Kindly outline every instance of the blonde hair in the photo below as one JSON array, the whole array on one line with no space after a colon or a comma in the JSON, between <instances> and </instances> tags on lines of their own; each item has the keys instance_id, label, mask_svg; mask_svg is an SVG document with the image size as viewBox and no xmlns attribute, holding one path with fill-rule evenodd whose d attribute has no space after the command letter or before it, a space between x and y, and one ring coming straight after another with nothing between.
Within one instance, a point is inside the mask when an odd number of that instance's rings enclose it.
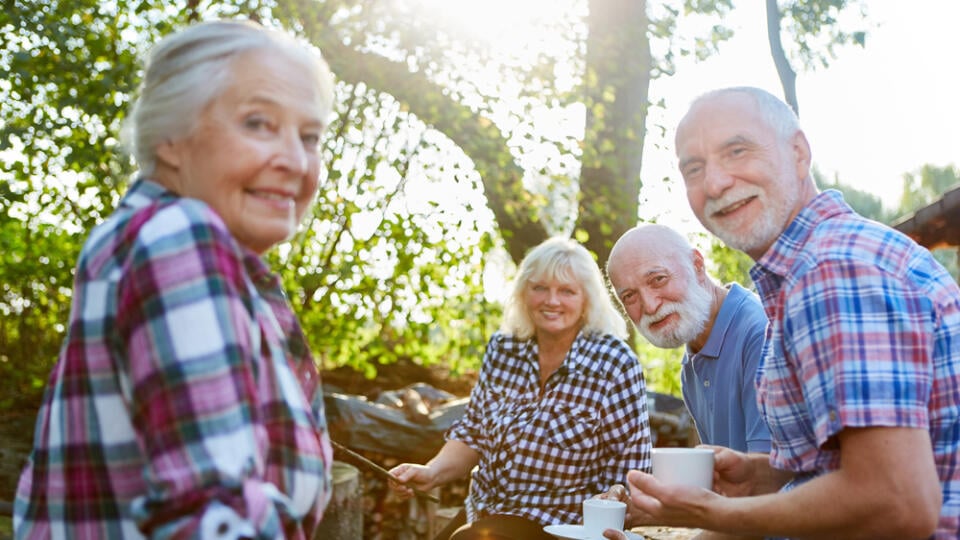
<instances>
[{"instance_id":1,"label":"blonde hair","mask_svg":"<svg viewBox=\"0 0 960 540\"><path fill-rule=\"evenodd\" d=\"M625 339L628 334L625 320L613 302L605 285L600 268L588 250L574 240L562 237L552 237L532 249L523 259L504 307L504 317L500 328L501 332L523 339L533 338L535 328L524 299L527 286L531 281L557 280L577 283L582 287L585 297L583 333L609 334Z\"/></svg>"},{"instance_id":2,"label":"blonde hair","mask_svg":"<svg viewBox=\"0 0 960 540\"><path fill-rule=\"evenodd\" d=\"M202 109L228 88L231 63L239 56L247 52L267 50L282 55L302 66L305 73L315 81L319 92L322 118L330 117L333 104L333 76L318 50L283 31L267 28L251 21L204 21L167 36L154 46L146 61L143 79L124 134L125 141L143 174L149 176L156 170L156 149L163 141L187 135L195 126Z\"/></svg>"}]
</instances>

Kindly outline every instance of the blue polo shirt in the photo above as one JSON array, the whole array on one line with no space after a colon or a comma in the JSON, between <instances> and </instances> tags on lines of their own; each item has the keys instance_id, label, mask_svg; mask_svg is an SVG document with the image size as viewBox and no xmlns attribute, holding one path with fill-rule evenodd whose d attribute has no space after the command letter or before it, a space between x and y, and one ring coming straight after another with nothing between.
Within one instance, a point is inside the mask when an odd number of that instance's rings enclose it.
<instances>
[{"instance_id":1,"label":"blue polo shirt","mask_svg":"<svg viewBox=\"0 0 960 540\"><path fill-rule=\"evenodd\" d=\"M688 348L682 360L681 384L684 401L694 420L701 442L749 452L770 452L770 433L759 411L756 396L756 373L759 366L767 321L761 302L755 294L735 283L730 286L704 347L693 355Z\"/></svg>"}]
</instances>

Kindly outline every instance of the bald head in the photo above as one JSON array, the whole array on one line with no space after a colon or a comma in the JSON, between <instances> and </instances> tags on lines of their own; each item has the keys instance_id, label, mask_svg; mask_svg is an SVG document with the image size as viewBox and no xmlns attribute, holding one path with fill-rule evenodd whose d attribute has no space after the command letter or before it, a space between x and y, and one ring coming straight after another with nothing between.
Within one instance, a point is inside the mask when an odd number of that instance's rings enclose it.
<instances>
[{"instance_id":1,"label":"bald head","mask_svg":"<svg viewBox=\"0 0 960 540\"><path fill-rule=\"evenodd\" d=\"M638 255L648 257L673 257L688 255L693 249L687 240L675 230L667 226L656 224L635 226L622 235L613 246L609 256L606 268L608 275L612 269L621 263L623 259Z\"/></svg>"}]
</instances>

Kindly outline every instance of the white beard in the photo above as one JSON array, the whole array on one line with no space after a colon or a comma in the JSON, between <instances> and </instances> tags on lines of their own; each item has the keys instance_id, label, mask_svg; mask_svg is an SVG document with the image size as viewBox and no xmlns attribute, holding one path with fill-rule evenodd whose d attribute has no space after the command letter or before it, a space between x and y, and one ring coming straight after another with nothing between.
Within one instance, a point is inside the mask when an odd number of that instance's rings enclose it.
<instances>
[{"instance_id":1,"label":"white beard","mask_svg":"<svg viewBox=\"0 0 960 540\"><path fill-rule=\"evenodd\" d=\"M712 296L705 287L694 281L684 301L664 304L652 315L642 315L638 325L638 331L653 345L660 348L670 349L682 346L692 341L703 332L710 316ZM678 322L667 329L656 331L650 329L650 324L661 320L665 317L676 312L678 316Z\"/></svg>"},{"instance_id":2,"label":"white beard","mask_svg":"<svg viewBox=\"0 0 960 540\"><path fill-rule=\"evenodd\" d=\"M704 207L704 226L730 247L748 253L752 253L772 244L787 226L787 220L799 197L799 191L784 188L783 196L777 201L773 201L763 192L758 190L754 193L744 192L727 194L724 198L707 201ZM724 228L710 217L719 209L727 207L735 201L743 199L756 194L758 203L768 205L753 223L745 224L741 227L745 232L735 232Z\"/></svg>"}]
</instances>

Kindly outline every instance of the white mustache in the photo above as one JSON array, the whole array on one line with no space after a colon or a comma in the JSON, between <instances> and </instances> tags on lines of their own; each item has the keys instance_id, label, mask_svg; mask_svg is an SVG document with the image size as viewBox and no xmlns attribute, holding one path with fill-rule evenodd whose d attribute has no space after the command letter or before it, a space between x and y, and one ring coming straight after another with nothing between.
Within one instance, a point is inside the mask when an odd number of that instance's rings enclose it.
<instances>
[{"instance_id":1,"label":"white mustache","mask_svg":"<svg viewBox=\"0 0 960 540\"><path fill-rule=\"evenodd\" d=\"M753 197L762 199L762 192L758 189L751 189L742 189L725 193L722 197L714 199L708 199L704 206L704 215L711 216L747 199Z\"/></svg>"},{"instance_id":2,"label":"white mustache","mask_svg":"<svg viewBox=\"0 0 960 540\"><path fill-rule=\"evenodd\" d=\"M654 314L642 316L640 321L644 328L648 330L650 329L650 325L661 321L670 315L680 312L680 307L677 302L672 302L669 304L664 304Z\"/></svg>"}]
</instances>

